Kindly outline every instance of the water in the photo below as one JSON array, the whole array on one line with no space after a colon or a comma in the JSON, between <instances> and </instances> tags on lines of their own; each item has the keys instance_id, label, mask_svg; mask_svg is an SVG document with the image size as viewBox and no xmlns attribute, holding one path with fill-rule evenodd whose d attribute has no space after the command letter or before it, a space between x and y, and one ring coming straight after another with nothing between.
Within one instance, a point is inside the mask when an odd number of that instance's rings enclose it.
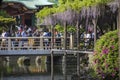
<instances>
[{"instance_id":1,"label":"water","mask_svg":"<svg viewBox=\"0 0 120 80\"><path fill-rule=\"evenodd\" d=\"M36 76L20 76L16 77L12 76L10 77L6 77L2 80L50 80L51 76L50 78L50 75L38 75ZM57 75L54 77L54 80L64 80L63 76ZM67 79L70 80L70 77Z\"/></svg>"},{"instance_id":2,"label":"water","mask_svg":"<svg viewBox=\"0 0 120 80\"><path fill-rule=\"evenodd\" d=\"M26 58L27 65L26 63L26 65L25 66L21 60L22 60L22 59L17 56L13 56L11 57L10 57L4 59L3 57L2 61L4 61L2 66L0 66L1 69L0 70L1 77L0 80L50 80L51 78L51 68L50 64L45 63L47 62L47 58L46 56L38 57L38 58L37 60L36 56L33 56L23 57ZM64 71L63 66L60 60L59 59L56 63L58 64L54 64L54 80L64 80L64 73L63 75ZM67 64L67 80L71 80L71 77L73 73L76 73L76 64L73 64L76 62L69 62L71 63ZM28 59L28 63L27 61L27 58L30 60L30 64ZM19 58L19 62L18 59L18 57ZM58 59L53 59L56 60ZM40 61L39 59L40 57ZM21 57L23 58L22 56Z\"/></svg>"}]
</instances>

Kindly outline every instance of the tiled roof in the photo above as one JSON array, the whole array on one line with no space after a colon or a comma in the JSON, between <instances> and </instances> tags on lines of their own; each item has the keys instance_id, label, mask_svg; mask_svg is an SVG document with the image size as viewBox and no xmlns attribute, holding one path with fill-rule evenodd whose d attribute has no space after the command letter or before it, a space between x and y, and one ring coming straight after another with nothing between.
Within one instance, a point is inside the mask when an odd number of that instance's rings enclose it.
<instances>
[{"instance_id":1,"label":"tiled roof","mask_svg":"<svg viewBox=\"0 0 120 80\"><path fill-rule=\"evenodd\" d=\"M26 6L27 8L32 9L36 9L37 7L35 6L43 6L47 5L51 5L55 4L47 1L49 0L4 0L2 1L7 3L8 2L15 2L20 3Z\"/></svg>"}]
</instances>

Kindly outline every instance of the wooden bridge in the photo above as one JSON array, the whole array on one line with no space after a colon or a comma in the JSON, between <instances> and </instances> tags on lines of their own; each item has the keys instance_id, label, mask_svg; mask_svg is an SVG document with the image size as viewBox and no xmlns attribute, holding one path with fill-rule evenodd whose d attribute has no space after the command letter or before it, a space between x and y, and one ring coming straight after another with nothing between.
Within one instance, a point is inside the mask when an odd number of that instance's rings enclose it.
<instances>
[{"instance_id":1,"label":"wooden bridge","mask_svg":"<svg viewBox=\"0 0 120 80\"><path fill-rule=\"evenodd\" d=\"M66 69L66 56L70 54L74 54L77 55L77 74L80 78L80 54L91 54L93 53L93 49L89 47L92 47L93 45L93 41L91 41L88 43L84 42L84 39L81 39L81 43L79 44L82 44L81 48L78 50L76 45L77 45L76 41L72 39L75 39L70 37L66 38L66 40L67 40L65 44L64 42L64 38L61 37L61 38L42 37L6 37L4 38L0 37L0 44L1 42L0 49L0 54L1 58L3 56L29 56L33 55L40 56L46 55L44 56L51 56L51 80L54 80L53 63L54 63L53 58L55 55L59 55L63 56L64 72L64 76L65 80L67 80ZM62 46L65 46L66 44L66 48ZM92 46L90 45L91 43L92 45Z\"/></svg>"},{"instance_id":2,"label":"wooden bridge","mask_svg":"<svg viewBox=\"0 0 120 80\"><path fill-rule=\"evenodd\" d=\"M79 43L83 45L79 47L81 47L78 51L77 48L77 42L74 41L76 40L72 40L74 39L69 37L67 38L66 49L64 49L64 38L60 37L62 38L54 38L54 39L50 37L6 37L4 38L0 37L0 44L1 42L0 49L0 56L5 56L10 55L8 56L17 55L50 55L52 51L53 52L55 53L53 54L64 54L66 51L68 54L79 53L91 53L93 49L91 49L93 48L89 49L88 50L89 46L92 47L93 45L89 45L94 43L92 41L88 43L85 43L81 38L81 43Z\"/></svg>"}]
</instances>

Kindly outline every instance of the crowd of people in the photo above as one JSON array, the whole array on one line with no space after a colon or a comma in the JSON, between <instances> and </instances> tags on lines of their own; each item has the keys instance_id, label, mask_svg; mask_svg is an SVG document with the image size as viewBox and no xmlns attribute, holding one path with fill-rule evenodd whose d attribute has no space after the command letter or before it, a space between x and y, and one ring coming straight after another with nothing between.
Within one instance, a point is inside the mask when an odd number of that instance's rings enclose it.
<instances>
[{"instance_id":1,"label":"crowd of people","mask_svg":"<svg viewBox=\"0 0 120 80\"><path fill-rule=\"evenodd\" d=\"M3 37L1 44L2 46L6 46L5 45L7 39L4 38L7 37L42 37L40 36L45 37L51 37L51 32L50 32L48 28L47 30L47 28L40 31L40 30L34 27L28 27L27 25L23 26L24 25L18 25L20 26L16 26L14 27L18 29L16 30L15 31L11 33L10 31L5 31L4 29L1 35L1 37ZM29 39L25 38L19 39L15 38L17 39L12 39L12 46L15 46L13 47L18 46L23 46L27 43L29 42L31 44L36 46L40 46L40 39L36 38L37 39ZM50 46L50 39L45 38L43 41L44 41L44 46ZM59 32L55 31L55 35L54 33L55 37L61 37L62 36Z\"/></svg>"},{"instance_id":2,"label":"crowd of people","mask_svg":"<svg viewBox=\"0 0 120 80\"><path fill-rule=\"evenodd\" d=\"M47 46L47 48L50 48L51 44L51 39L47 37L52 37L51 36L51 33L49 29L47 29L47 28L40 31L40 30L34 27L28 27L27 25L23 26L24 25L18 25L20 26L15 26L16 30L15 31L11 33L10 31L5 31L4 29L1 35L1 37L3 37L2 41L1 42L1 46L2 46L4 47L6 43L7 38L6 40L5 37L39 37L43 36L41 37L45 37L47 38L44 38L43 42L43 46ZM14 47L19 46L21 47L29 44L29 46L34 46L32 45L36 46L40 46L40 39L36 38L37 39L33 39L23 38L19 39L15 38L17 39L12 39L12 44L10 44ZM85 32L84 31L81 35L80 33L80 38L84 39L84 45L85 47L89 45L90 45L92 39L93 42L94 38L94 33L89 31ZM54 41L57 46L61 46L61 41L60 37L62 37L62 34L56 30L55 29L54 36L54 37L59 38L54 40Z\"/></svg>"}]
</instances>

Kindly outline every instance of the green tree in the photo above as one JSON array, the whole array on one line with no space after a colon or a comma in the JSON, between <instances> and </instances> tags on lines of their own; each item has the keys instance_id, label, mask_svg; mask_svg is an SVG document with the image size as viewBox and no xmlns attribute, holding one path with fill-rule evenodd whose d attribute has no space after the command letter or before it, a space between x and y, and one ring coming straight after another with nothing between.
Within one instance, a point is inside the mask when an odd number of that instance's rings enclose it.
<instances>
[{"instance_id":1,"label":"green tree","mask_svg":"<svg viewBox=\"0 0 120 80\"><path fill-rule=\"evenodd\" d=\"M1 10L0 11L0 33L2 29L6 29L6 30L10 28L9 26L15 23L15 19L8 15L5 11Z\"/></svg>"},{"instance_id":2,"label":"green tree","mask_svg":"<svg viewBox=\"0 0 120 80\"><path fill-rule=\"evenodd\" d=\"M90 11L91 7L91 6L95 6L101 4L107 4L105 3L109 2L113 0L58 0L58 2L57 6L49 7L51 8L47 7L46 7L38 12L36 15L37 17L43 19L47 17L48 16L52 16L56 15L56 14L61 16L62 17L58 19L60 19L58 22L60 21L60 23L56 23L62 25L63 27L63 24L65 21L66 20L70 22L71 21L73 21L73 23L70 23L72 27L73 26L81 26L79 25L82 21L83 26L87 26L88 25L87 23L87 19L90 17L85 17L91 13L86 13L86 10ZM72 12L76 13L74 14L76 17L77 18L73 18L69 20L66 18L70 17L66 15L73 14ZM80 16L82 16L83 18L81 22L80 21ZM64 14L68 11L71 10L73 11L71 12L66 13L68 14ZM96 16L97 13L98 15L97 11L95 15L92 16ZM83 13L81 13L81 10L83 10ZM99 5L98 8L100 8ZM83 16L81 15L84 15L84 18Z\"/></svg>"},{"instance_id":3,"label":"green tree","mask_svg":"<svg viewBox=\"0 0 120 80\"><path fill-rule=\"evenodd\" d=\"M51 14L61 12L61 10L64 11L68 8L74 9L74 10L78 11L79 10L80 12L81 8L86 7L93 6L99 4L107 4L105 3L109 2L113 0L58 0L57 8L56 6L51 8L49 8L49 11L48 8L44 8L44 9L39 11L39 12L36 14L41 16L38 17L42 16L40 17L45 17L45 15L47 16ZM46 14L45 13L48 11L48 13ZM54 12L53 10L54 8ZM65 10L65 8L66 8L66 9ZM40 15L40 14L41 14L42 15Z\"/></svg>"}]
</instances>

